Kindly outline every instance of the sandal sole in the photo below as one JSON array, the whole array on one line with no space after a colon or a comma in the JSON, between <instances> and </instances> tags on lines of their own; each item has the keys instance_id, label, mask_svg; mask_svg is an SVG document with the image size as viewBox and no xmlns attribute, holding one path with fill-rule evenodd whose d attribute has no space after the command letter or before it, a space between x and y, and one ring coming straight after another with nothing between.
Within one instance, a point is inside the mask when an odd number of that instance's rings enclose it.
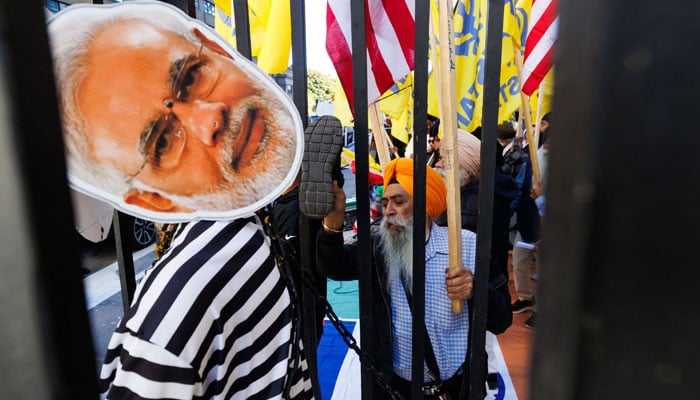
<instances>
[{"instance_id":1,"label":"sandal sole","mask_svg":"<svg viewBox=\"0 0 700 400\"><path fill-rule=\"evenodd\" d=\"M322 116L313 122L305 129L305 144L299 188L299 210L309 219L321 219L333 210L334 203L334 196L332 183L334 167L339 158L343 143L343 131L341 122L338 118L331 116Z\"/></svg>"}]
</instances>

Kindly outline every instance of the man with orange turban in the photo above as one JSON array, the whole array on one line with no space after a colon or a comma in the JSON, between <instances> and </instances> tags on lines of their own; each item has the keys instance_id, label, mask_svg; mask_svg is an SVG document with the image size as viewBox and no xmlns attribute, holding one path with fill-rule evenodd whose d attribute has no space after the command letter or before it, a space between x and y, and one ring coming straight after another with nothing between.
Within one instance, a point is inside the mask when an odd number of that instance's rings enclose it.
<instances>
[{"instance_id":1,"label":"man with orange turban","mask_svg":"<svg viewBox=\"0 0 700 400\"><path fill-rule=\"evenodd\" d=\"M372 272L369 276L372 281L374 342L368 352L379 372L383 374L392 387L409 398L412 361L411 349L412 319L410 300L412 294L413 260L413 188L414 184L413 159L399 158L389 163L384 170L383 217L379 233L371 236L371 251L370 260ZM447 228L435 225L432 221L446 210L446 188L443 178L431 168L426 168L425 281L425 326L427 334L426 344L424 393L426 399L437 399L435 388L440 387L443 393L449 393L453 399L467 398L460 392L468 344L469 318L467 299L472 297L476 242L474 233L462 229L462 268L448 271L449 263ZM317 236L317 264L321 273L335 280L353 280L360 279L356 244L344 244L342 230L345 213L345 194L334 181L335 207L323 220L323 228ZM464 301L464 312L457 314L451 312L451 300ZM387 394L376 384L373 398L388 398Z\"/></svg>"}]
</instances>

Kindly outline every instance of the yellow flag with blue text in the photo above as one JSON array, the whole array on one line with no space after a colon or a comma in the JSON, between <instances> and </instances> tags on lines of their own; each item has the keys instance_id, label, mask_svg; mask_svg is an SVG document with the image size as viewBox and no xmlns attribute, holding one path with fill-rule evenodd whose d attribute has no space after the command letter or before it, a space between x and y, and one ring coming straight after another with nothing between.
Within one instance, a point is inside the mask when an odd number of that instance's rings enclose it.
<instances>
[{"instance_id":1,"label":"yellow flag with blue text","mask_svg":"<svg viewBox=\"0 0 700 400\"><path fill-rule=\"evenodd\" d=\"M378 100L379 105L382 112L391 118L392 122L391 131L391 135L404 143L408 143L409 139L409 135L412 131L413 123L413 73L411 72L405 77L397 82L381 96Z\"/></svg>"},{"instance_id":2,"label":"yellow flag with blue text","mask_svg":"<svg viewBox=\"0 0 700 400\"><path fill-rule=\"evenodd\" d=\"M459 0L453 16L454 36L454 52L457 102L456 107L458 127L470 132L481 126L483 103L483 93L487 21L487 0ZM514 0L504 0L504 12L499 93L499 123L509 119L520 104L519 81L514 56L513 37L520 38L527 26L526 14L519 10ZM437 93L433 73L429 82L428 113L438 116ZM436 19L432 19L434 27L439 26ZM437 31L430 33L437 37ZM438 43L436 38L432 43Z\"/></svg>"}]
</instances>

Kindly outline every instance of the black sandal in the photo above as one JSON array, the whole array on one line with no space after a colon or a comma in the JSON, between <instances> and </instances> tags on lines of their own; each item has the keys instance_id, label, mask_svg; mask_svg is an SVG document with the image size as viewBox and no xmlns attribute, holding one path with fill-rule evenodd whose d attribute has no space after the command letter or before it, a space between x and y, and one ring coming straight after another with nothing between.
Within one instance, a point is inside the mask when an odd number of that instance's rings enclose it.
<instances>
[{"instance_id":1,"label":"black sandal","mask_svg":"<svg viewBox=\"0 0 700 400\"><path fill-rule=\"evenodd\" d=\"M340 175L333 170L339 171L339 162L343 141L343 129L340 120L333 116L326 115L321 117L309 124L305 131L305 144L299 188L299 210L309 219L321 219L334 209L334 196L332 182L336 175ZM343 183L339 182L340 187Z\"/></svg>"}]
</instances>

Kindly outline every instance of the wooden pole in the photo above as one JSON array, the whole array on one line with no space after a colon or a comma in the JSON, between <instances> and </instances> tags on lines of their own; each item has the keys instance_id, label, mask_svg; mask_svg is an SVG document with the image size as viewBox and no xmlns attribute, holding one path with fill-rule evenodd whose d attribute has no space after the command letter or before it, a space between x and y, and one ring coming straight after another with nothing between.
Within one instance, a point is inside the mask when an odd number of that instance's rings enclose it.
<instances>
[{"instance_id":1,"label":"wooden pole","mask_svg":"<svg viewBox=\"0 0 700 400\"><path fill-rule=\"evenodd\" d=\"M532 131L531 110L529 104L529 98L521 90L520 94L522 106L522 112L525 121L528 145L533 173L534 178L537 185L541 182L539 165L537 155L537 142L534 141L534 135ZM522 88L522 75L523 61L518 47L513 38L514 44L514 56L519 80Z\"/></svg>"},{"instance_id":2,"label":"wooden pole","mask_svg":"<svg viewBox=\"0 0 700 400\"><path fill-rule=\"evenodd\" d=\"M394 146L393 142L388 132L384 129L382 129L382 132L383 134L388 147L389 147L389 152L390 154L394 154L397 159L399 156L399 154L395 151L391 150L392 146L393 148Z\"/></svg>"},{"instance_id":3,"label":"wooden pole","mask_svg":"<svg viewBox=\"0 0 700 400\"><path fill-rule=\"evenodd\" d=\"M373 103L368 107L369 113L369 118L372 129L372 133L378 153L380 165L383 171L385 167L391 160L390 153L385 139L387 135L383 125L379 119L379 106L377 103Z\"/></svg>"},{"instance_id":4,"label":"wooden pole","mask_svg":"<svg viewBox=\"0 0 700 400\"><path fill-rule=\"evenodd\" d=\"M441 47L439 65L440 74L439 79L439 98L443 98L441 105L441 117L442 137L440 151L445 167L447 192L447 209L449 264L450 271L462 268L461 221L460 191L457 131L455 106L456 102L455 70L452 11L451 0L439 0L439 34ZM463 300L452 300L452 311L457 314L463 311Z\"/></svg>"}]
</instances>

